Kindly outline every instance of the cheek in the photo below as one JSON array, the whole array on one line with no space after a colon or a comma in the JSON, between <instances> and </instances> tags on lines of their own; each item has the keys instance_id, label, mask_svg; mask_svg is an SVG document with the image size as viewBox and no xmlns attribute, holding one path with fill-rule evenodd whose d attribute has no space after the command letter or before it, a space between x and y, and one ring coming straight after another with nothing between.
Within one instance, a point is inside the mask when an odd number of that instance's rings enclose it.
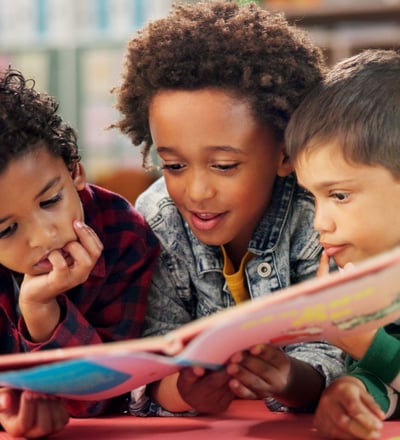
<instances>
[{"instance_id":1,"label":"cheek","mask_svg":"<svg viewBox=\"0 0 400 440\"><path fill-rule=\"evenodd\" d=\"M1 264L17 272L24 273L28 271L30 267L27 267L28 261L30 261L30 249L26 245L23 240L13 240L12 244L11 246L11 241L6 245L0 245L0 264Z\"/></svg>"},{"instance_id":2,"label":"cheek","mask_svg":"<svg viewBox=\"0 0 400 440\"><path fill-rule=\"evenodd\" d=\"M174 203L179 204L179 203L183 196L184 192L184 186L183 182L177 182L176 179L171 178L171 177L164 174L166 185L167 190L169 195L174 202Z\"/></svg>"},{"instance_id":3,"label":"cheek","mask_svg":"<svg viewBox=\"0 0 400 440\"><path fill-rule=\"evenodd\" d=\"M82 204L78 194L79 193L73 192L69 198L68 199L67 204L68 208L67 209L69 214L68 215L70 219L71 224L73 220L77 220L84 221L84 213Z\"/></svg>"}]
</instances>

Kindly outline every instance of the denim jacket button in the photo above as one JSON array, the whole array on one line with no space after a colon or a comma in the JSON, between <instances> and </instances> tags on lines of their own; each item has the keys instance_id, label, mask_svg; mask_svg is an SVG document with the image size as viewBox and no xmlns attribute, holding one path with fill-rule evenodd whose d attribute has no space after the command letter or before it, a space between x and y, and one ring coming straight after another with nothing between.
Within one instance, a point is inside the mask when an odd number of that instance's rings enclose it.
<instances>
[{"instance_id":1,"label":"denim jacket button","mask_svg":"<svg viewBox=\"0 0 400 440\"><path fill-rule=\"evenodd\" d=\"M270 264L265 262L262 263L257 266L257 271L258 275L264 278L265 278L271 275L272 271L272 268Z\"/></svg>"}]
</instances>

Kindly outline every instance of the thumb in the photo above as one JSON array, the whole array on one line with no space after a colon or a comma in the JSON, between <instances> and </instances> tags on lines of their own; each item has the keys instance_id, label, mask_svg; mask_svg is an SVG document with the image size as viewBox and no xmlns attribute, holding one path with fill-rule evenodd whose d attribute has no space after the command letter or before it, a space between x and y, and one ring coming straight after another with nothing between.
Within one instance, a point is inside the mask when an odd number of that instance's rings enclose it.
<instances>
[{"instance_id":1,"label":"thumb","mask_svg":"<svg viewBox=\"0 0 400 440\"><path fill-rule=\"evenodd\" d=\"M319 266L316 275L319 278L329 273L329 266L330 258L325 251L326 250L323 250L320 257Z\"/></svg>"},{"instance_id":2,"label":"thumb","mask_svg":"<svg viewBox=\"0 0 400 440\"><path fill-rule=\"evenodd\" d=\"M343 270L348 271L346 270L351 270L355 269L355 267L353 263L349 262L350 263L346 263L343 268Z\"/></svg>"},{"instance_id":3,"label":"thumb","mask_svg":"<svg viewBox=\"0 0 400 440\"><path fill-rule=\"evenodd\" d=\"M9 410L12 402L12 395L11 397L12 390L11 390L7 388L0 388L0 411L3 412Z\"/></svg>"}]
</instances>

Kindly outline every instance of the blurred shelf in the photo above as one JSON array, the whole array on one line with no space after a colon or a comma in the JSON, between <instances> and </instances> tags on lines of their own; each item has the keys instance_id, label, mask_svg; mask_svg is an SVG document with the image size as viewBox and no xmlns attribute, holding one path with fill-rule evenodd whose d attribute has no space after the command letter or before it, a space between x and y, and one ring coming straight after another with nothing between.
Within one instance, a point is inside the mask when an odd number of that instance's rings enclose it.
<instances>
[{"instance_id":1,"label":"blurred shelf","mask_svg":"<svg viewBox=\"0 0 400 440\"><path fill-rule=\"evenodd\" d=\"M289 21L305 26L322 25L327 26L334 25L345 22L362 23L391 22L400 22L400 1L396 4L392 5L386 5L382 4L378 5L367 4L363 5L316 5L312 7L296 6L281 8ZM272 8L267 2L266 8Z\"/></svg>"},{"instance_id":2,"label":"blurred shelf","mask_svg":"<svg viewBox=\"0 0 400 440\"><path fill-rule=\"evenodd\" d=\"M307 4L303 1L294 2L272 1L262 3L264 8L272 10L283 12L289 22L307 30L316 44L323 48L329 63L332 64L363 49L370 48L386 48L396 49L400 48L400 0L385 1L363 2L359 1L349 4L342 1L321 3L314 0Z\"/></svg>"}]
</instances>

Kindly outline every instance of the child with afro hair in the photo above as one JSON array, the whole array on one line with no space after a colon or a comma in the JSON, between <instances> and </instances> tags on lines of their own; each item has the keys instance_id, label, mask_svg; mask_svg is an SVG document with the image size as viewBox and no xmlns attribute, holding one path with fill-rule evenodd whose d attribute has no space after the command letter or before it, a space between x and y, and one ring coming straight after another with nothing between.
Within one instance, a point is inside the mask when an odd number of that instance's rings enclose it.
<instances>
[{"instance_id":1,"label":"child with afro hair","mask_svg":"<svg viewBox=\"0 0 400 440\"><path fill-rule=\"evenodd\" d=\"M144 336L164 334L191 321L242 302L273 294L282 288L315 276L321 250L317 234L312 226L314 207L311 197L298 186L285 152L284 131L291 115L307 91L321 80L325 69L322 54L300 29L289 25L281 15L268 12L254 3L242 4L220 0L190 4L176 4L168 16L150 23L129 41L122 82L116 90L118 98L117 106L122 116L116 126L130 137L134 145L142 145L146 167L151 164L150 149L155 146L164 175L138 198L136 206L144 215L161 242L161 255L152 280ZM270 410L301 411L314 409L322 390L344 369L340 350L323 341L286 346L283 350L267 343L233 355L223 370L211 371L200 368L187 368L146 388L132 391L131 414L160 415L192 412L215 413L225 410L233 398L264 399Z\"/></svg>"}]
</instances>

